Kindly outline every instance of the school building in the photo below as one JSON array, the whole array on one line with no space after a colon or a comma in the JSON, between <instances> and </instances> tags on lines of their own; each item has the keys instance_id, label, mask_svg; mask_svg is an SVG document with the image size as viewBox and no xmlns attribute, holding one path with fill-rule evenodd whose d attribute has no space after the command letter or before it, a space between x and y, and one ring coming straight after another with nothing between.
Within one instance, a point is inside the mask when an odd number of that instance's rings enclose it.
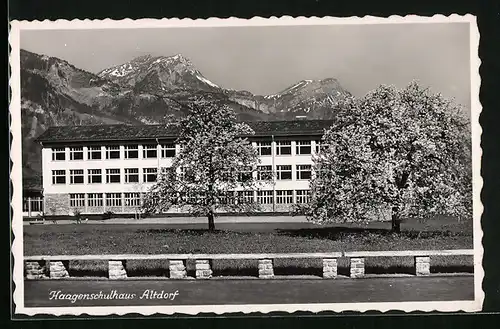
<instances>
[{"instance_id":1,"label":"school building","mask_svg":"<svg viewBox=\"0 0 500 329\"><path fill-rule=\"evenodd\" d=\"M167 125L94 125L92 126L65 126L51 127L36 139L42 147L42 174L43 200L41 206L47 215L66 215L76 211L86 214L102 214L108 211L118 214L131 214L139 211L143 195L156 180L157 174L162 168L171 166L172 160L179 151L179 146L175 143L177 136L175 129ZM307 203L309 199L309 183L312 173L312 156L319 151L321 138L325 130L331 126L332 122L328 120L297 120L284 121L247 122L255 132L249 139L258 152L261 160L255 178L262 179L270 172L274 173L272 181L255 191L242 192L244 198L260 204L263 212L282 212L290 210L294 203ZM174 213L182 210L170 209Z\"/></svg>"}]
</instances>

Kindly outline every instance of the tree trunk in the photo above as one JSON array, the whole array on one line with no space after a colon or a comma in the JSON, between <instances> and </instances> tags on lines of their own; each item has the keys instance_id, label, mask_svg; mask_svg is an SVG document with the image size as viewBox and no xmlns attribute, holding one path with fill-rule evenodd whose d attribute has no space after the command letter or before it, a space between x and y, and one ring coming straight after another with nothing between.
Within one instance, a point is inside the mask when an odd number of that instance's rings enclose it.
<instances>
[{"instance_id":1,"label":"tree trunk","mask_svg":"<svg viewBox=\"0 0 500 329\"><path fill-rule=\"evenodd\" d=\"M394 233L399 233L401 232L400 223L401 225L401 220L398 213L398 207L394 206L396 207L392 207L392 226L391 231Z\"/></svg>"},{"instance_id":2,"label":"tree trunk","mask_svg":"<svg viewBox=\"0 0 500 329\"><path fill-rule=\"evenodd\" d=\"M215 229L214 214L211 210L207 215L208 219L208 230L211 231L215 231Z\"/></svg>"}]
</instances>

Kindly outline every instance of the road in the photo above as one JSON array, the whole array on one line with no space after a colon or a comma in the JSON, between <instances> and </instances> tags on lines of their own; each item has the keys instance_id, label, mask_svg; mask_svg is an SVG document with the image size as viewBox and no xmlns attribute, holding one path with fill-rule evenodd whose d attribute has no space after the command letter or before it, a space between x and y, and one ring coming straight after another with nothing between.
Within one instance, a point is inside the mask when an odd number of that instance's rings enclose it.
<instances>
[{"instance_id":1,"label":"road","mask_svg":"<svg viewBox=\"0 0 500 329\"><path fill-rule=\"evenodd\" d=\"M133 279L122 281L56 280L25 281L25 307L81 306L164 305L257 304L292 303L330 303L353 302L434 301L474 300L474 287L473 276L433 276L423 278L414 277L349 279L340 279L332 280L299 278L274 280L256 279L214 279L205 281L197 280L173 280ZM73 302L59 298L68 294L90 294L95 294L94 300L84 299ZM106 294L113 294L115 299L103 299ZM162 292L171 298L165 298L159 296ZM60 291L57 298L49 298ZM156 291L157 298L151 298Z\"/></svg>"}]
</instances>

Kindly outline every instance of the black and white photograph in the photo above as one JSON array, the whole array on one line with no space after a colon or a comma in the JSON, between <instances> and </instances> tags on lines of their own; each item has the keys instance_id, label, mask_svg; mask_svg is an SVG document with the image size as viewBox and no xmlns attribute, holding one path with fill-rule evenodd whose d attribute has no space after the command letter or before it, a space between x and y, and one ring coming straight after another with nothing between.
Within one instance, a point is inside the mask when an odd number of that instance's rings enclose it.
<instances>
[{"instance_id":1,"label":"black and white photograph","mask_svg":"<svg viewBox=\"0 0 500 329\"><path fill-rule=\"evenodd\" d=\"M185 20L135 20L13 21L10 34L11 98L12 221L14 266L13 270L15 314L35 315L180 314L294 311L480 311L482 304L481 185L478 32L474 15L424 17L276 18Z\"/></svg>"}]
</instances>

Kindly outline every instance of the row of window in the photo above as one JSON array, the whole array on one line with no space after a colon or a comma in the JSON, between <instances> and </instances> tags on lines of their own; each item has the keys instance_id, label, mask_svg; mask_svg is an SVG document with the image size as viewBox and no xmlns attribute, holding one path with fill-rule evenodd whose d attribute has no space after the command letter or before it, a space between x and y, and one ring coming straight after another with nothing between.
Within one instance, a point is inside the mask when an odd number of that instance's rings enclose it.
<instances>
[{"instance_id":1,"label":"row of window","mask_svg":"<svg viewBox=\"0 0 500 329\"><path fill-rule=\"evenodd\" d=\"M141 205L142 193L131 192L125 193L74 193L70 194L70 207L103 207L104 205L107 207L137 207ZM261 191L238 191L234 196L233 200L228 202L236 201L250 203L256 202L259 204L268 205L273 204L274 198L274 194L272 190L265 190ZM294 191L295 193L295 203L300 204L305 204L309 202L310 196L310 190L276 190L275 204L294 204Z\"/></svg>"},{"instance_id":2,"label":"row of window","mask_svg":"<svg viewBox=\"0 0 500 329\"><path fill-rule=\"evenodd\" d=\"M292 180L292 165L276 165L276 180ZM87 169L87 184L98 184L103 183L103 169ZM85 184L85 173L83 169L69 169L69 184ZM122 181L120 168L105 169L105 183L121 183ZM139 183L140 175L139 168L124 168L124 183ZM311 177L311 165L296 165L296 180L309 180ZM257 180L271 180L273 175L271 165L257 166ZM157 168L142 168L142 182L147 183L152 183L157 181ZM67 181L66 170L62 169L58 170L52 170L52 184L66 184ZM248 180L251 172L246 175L242 173L240 179L242 181Z\"/></svg>"},{"instance_id":3,"label":"row of window","mask_svg":"<svg viewBox=\"0 0 500 329\"><path fill-rule=\"evenodd\" d=\"M276 141L276 155L280 156L292 154L292 146L291 141ZM120 146L116 145L104 146L104 155L105 159L121 159ZM142 158L147 159L153 159L158 157L158 149L156 144L143 145L142 152ZM160 144L161 158L170 158L175 157L176 153L175 143ZM103 148L100 146L89 146L87 150L87 160L99 160L103 159ZM312 148L311 141L296 141L296 155L310 155ZM124 145L124 159L139 159L139 145ZM272 152L272 142L257 142L257 149L260 156L271 156ZM69 160L84 160L84 148L80 146L69 148ZM62 161L66 160L66 152L64 147L52 148L52 161ZM316 153L319 153L321 146L320 141L316 141Z\"/></svg>"},{"instance_id":4,"label":"row of window","mask_svg":"<svg viewBox=\"0 0 500 329\"><path fill-rule=\"evenodd\" d=\"M87 160L99 160L103 159L103 150L101 146L89 146L87 149ZM116 145L104 146L104 155L105 159L120 159L120 146ZM158 151L156 143L149 145L143 145L142 153L142 157L146 159L151 158L158 158ZM125 159L139 159L139 145L124 145L124 155ZM170 158L175 157L176 153L175 144L172 143L168 144L161 144L161 158ZM69 147L69 160L84 160L84 148L80 146L81 147ZM66 152L64 147L52 148L52 161L62 161L66 160Z\"/></svg>"}]
</instances>

